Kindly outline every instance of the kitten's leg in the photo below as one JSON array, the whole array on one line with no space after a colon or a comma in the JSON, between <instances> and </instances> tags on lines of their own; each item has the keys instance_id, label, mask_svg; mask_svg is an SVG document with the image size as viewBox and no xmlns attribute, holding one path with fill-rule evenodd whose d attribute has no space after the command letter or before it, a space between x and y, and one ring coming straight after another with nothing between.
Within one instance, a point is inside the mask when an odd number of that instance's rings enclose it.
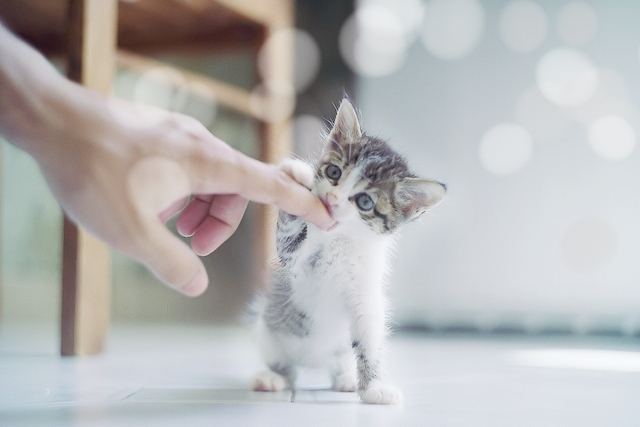
<instances>
[{"instance_id":1,"label":"kitten's leg","mask_svg":"<svg viewBox=\"0 0 640 427\"><path fill-rule=\"evenodd\" d=\"M281 391L287 388L294 388L296 374L295 373L295 369L291 367L277 364L270 365L270 370L262 372L255 377L253 381L252 388L255 391L274 392Z\"/></svg>"},{"instance_id":2,"label":"kitten's leg","mask_svg":"<svg viewBox=\"0 0 640 427\"><path fill-rule=\"evenodd\" d=\"M335 358L331 367L333 375L333 389L337 391L346 392L352 392L356 391L357 387L356 364L353 352L350 348L345 348L345 349L336 353Z\"/></svg>"},{"instance_id":3,"label":"kitten's leg","mask_svg":"<svg viewBox=\"0 0 640 427\"><path fill-rule=\"evenodd\" d=\"M256 391L269 392L275 392L284 390L288 386L286 378L272 371L263 371L256 376L253 381L252 386L252 390Z\"/></svg>"},{"instance_id":4,"label":"kitten's leg","mask_svg":"<svg viewBox=\"0 0 640 427\"><path fill-rule=\"evenodd\" d=\"M402 402L402 394L397 388L381 380L381 370L382 348L386 333L385 311L383 301L372 298L367 298L352 307L352 324L351 328L352 346L356 355L358 379L358 392L363 402L375 404L396 404Z\"/></svg>"},{"instance_id":5,"label":"kitten's leg","mask_svg":"<svg viewBox=\"0 0 640 427\"><path fill-rule=\"evenodd\" d=\"M297 182L310 189L315 178L315 171L310 165L302 160L293 158L287 158L280 163L278 167Z\"/></svg>"},{"instance_id":6,"label":"kitten's leg","mask_svg":"<svg viewBox=\"0 0 640 427\"><path fill-rule=\"evenodd\" d=\"M252 384L253 391L280 391L288 387L292 388L295 381L296 372L291 363L286 361L287 350L282 346L282 342L275 337L272 332L266 324L263 318L258 320L256 331L262 356L270 370L262 372L255 377Z\"/></svg>"}]
</instances>

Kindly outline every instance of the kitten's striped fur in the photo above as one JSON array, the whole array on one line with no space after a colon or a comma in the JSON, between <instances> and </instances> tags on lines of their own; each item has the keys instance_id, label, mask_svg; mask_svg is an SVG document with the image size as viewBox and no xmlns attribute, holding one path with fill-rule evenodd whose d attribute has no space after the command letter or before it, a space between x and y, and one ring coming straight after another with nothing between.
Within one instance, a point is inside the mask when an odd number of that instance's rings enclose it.
<instances>
[{"instance_id":1,"label":"kitten's striped fur","mask_svg":"<svg viewBox=\"0 0 640 427\"><path fill-rule=\"evenodd\" d=\"M338 223L331 231L323 231L295 216L280 211L276 234L278 263L259 324L262 353L271 371L260 374L254 381L254 390L271 391L294 386L296 366L327 366L332 372L334 389L342 391L358 391L363 401L369 403L397 403L402 397L398 390L382 381L382 346L387 333L387 304L384 292L384 279L388 272L388 260L394 236L400 227L439 203L445 192L444 184L419 178L409 171L406 160L389 146L387 142L363 133L351 103L346 99L341 103L334 126L327 139L323 153L315 168L299 160L287 160L281 167L302 184L310 188L325 204Z\"/></svg>"}]
</instances>

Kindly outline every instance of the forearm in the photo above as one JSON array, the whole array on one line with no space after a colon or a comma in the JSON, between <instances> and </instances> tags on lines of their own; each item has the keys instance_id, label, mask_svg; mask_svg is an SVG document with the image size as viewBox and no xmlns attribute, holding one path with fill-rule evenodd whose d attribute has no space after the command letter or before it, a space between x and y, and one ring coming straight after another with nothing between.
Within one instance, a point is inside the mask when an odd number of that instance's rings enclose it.
<instances>
[{"instance_id":1,"label":"forearm","mask_svg":"<svg viewBox=\"0 0 640 427\"><path fill-rule=\"evenodd\" d=\"M78 87L66 79L40 54L15 36L0 23L0 134L12 143L38 158L45 155L47 142L64 131L71 119L71 96L77 96Z\"/></svg>"}]
</instances>

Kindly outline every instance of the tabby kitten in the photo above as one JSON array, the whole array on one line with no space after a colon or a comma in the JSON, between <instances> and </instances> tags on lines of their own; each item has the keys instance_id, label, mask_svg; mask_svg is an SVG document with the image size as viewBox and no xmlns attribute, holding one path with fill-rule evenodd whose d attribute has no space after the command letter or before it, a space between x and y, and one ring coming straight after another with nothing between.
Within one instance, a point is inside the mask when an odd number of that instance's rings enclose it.
<instances>
[{"instance_id":1,"label":"tabby kitten","mask_svg":"<svg viewBox=\"0 0 640 427\"><path fill-rule=\"evenodd\" d=\"M341 104L316 170L303 161L290 159L282 163L281 168L296 180L309 188L322 200L338 224L329 231L324 231L298 217L280 211L277 227L277 248L278 264L258 326L262 354L270 370L260 374L254 379L253 388L260 391L277 391L294 386L297 366L326 367L332 372L334 390L349 392L357 390L364 403L393 404L402 400L400 391L382 380L382 348L387 332L387 301L384 294L384 280L389 271L389 257L396 232L402 225L413 220L441 201L445 193L445 186L437 182L418 178L408 170L407 162L384 141L363 133L351 103L345 98Z\"/></svg>"}]
</instances>

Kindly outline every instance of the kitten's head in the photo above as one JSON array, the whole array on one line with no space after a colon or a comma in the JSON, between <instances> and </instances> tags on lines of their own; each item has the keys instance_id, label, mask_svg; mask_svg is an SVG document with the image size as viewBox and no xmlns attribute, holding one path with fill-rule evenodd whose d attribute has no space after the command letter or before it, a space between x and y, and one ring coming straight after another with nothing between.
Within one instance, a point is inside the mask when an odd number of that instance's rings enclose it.
<instances>
[{"instance_id":1,"label":"kitten's head","mask_svg":"<svg viewBox=\"0 0 640 427\"><path fill-rule=\"evenodd\" d=\"M330 132L318 166L314 192L325 204L338 223L357 229L364 223L368 229L378 234L391 234L404 224L418 217L441 201L446 191L445 186L438 182L418 178L409 171L406 160L391 148L386 141L362 133L355 110L348 99L344 99L339 107L334 126Z\"/></svg>"}]
</instances>

